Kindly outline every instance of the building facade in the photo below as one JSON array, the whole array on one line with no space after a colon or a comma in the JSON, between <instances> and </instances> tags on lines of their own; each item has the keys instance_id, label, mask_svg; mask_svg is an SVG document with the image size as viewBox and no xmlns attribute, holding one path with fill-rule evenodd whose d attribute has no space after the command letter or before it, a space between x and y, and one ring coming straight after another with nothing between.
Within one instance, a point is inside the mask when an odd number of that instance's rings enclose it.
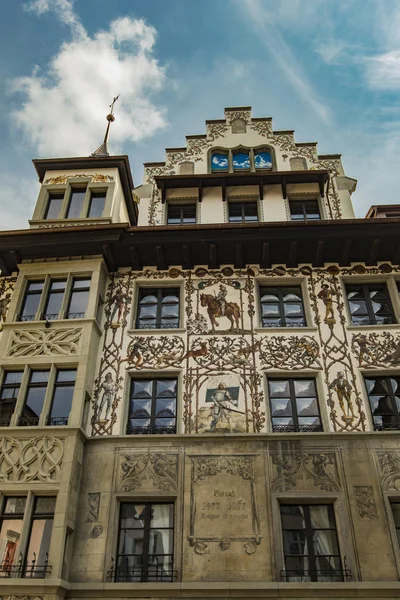
<instances>
[{"instance_id":1,"label":"building facade","mask_svg":"<svg viewBox=\"0 0 400 600\"><path fill-rule=\"evenodd\" d=\"M399 219L393 207L372 207L365 219L355 219L350 198L357 182L344 174L340 155L319 155L315 143L295 143L294 131L273 131L271 118L252 118L250 107L226 108L224 120L206 121L206 134L187 136L187 147L167 149L165 163L145 163L144 183L134 189L128 157L100 154L85 158L33 160L41 186L29 229L0 233L0 482L0 595L12 599L180 597L395 598L400 595L400 271Z\"/></svg>"}]
</instances>

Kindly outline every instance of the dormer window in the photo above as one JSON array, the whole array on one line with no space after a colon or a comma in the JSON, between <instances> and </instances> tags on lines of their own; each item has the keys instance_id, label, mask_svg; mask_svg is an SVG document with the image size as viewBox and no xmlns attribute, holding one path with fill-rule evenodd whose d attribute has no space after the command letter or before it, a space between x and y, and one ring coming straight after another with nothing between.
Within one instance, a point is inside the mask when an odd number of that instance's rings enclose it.
<instances>
[{"instance_id":1,"label":"dormer window","mask_svg":"<svg viewBox=\"0 0 400 600\"><path fill-rule=\"evenodd\" d=\"M76 188L74 186L71 190L71 193L67 211L66 218L80 218L82 212L86 194L86 187L82 187Z\"/></svg>"},{"instance_id":2,"label":"dormer window","mask_svg":"<svg viewBox=\"0 0 400 600\"><path fill-rule=\"evenodd\" d=\"M87 219L99 219L109 215L111 209L114 184L106 182L101 184L97 183L76 180L73 182L67 183L65 187L58 186L58 190L54 184L50 189L43 185L39 201L39 210L36 211L36 219L49 221L66 219L70 220Z\"/></svg>"},{"instance_id":3,"label":"dormer window","mask_svg":"<svg viewBox=\"0 0 400 600\"><path fill-rule=\"evenodd\" d=\"M212 173L221 172L229 172L229 173L246 171L249 172L255 172L273 170L273 161L272 152L268 147L260 148L244 148L239 148L226 150L218 149L212 150L210 156L210 169Z\"/></svg>"}]
</instances>

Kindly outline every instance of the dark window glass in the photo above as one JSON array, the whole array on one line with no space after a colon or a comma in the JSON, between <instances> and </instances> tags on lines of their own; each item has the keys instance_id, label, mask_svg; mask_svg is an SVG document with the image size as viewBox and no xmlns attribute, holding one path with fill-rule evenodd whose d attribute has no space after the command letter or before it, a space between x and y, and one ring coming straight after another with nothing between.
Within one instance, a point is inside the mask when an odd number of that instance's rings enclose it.
<instances>
[{"instance_id":1,"label":"dark window glass","mask_svg":"<svg viewBox=\"0 0 400 600\"><path fill-rule=\"evenodd\" d=\"M258 222L258 215L257 202L228 202L229 222Z\"/></svg>"},{"instance_id":2,"label":"dark window glass","mask_svg":"<svg viewBox=\"0 0 400 600\"><path fill-rule=\"evenodd\" d=\"M179 328L179 289L173 288L142 288L139 292L138 314L137 318L136 327L140 329L147 328L157 329L174 328Z\"/></svg>"},{"instance_id":3,"label":"dark window glass","mask_svg":"<svg viewBox=\"0 0 400 600\"><path fill-rule=\"evenodd\" d=\"M17 570L20 557L20 541L24 514L26 506L26 497L7 497L3 499L3 507L1 515L0 540L0 577L11 577L19 574Z\"/></svg>"},{"instance_id":4,"label":"dark window glass","mask_svg":"<svg viewBox=\"0 0 400 600\"><path fill-rule=\"evenodd\" d=\"M173 503L165 504L135 503L122 502L120 508L120 516L115 581L120 582L143 582L148 581L169 582L173 581L173 563L174 507Z\"/></svg>"},{"instance_id":5,"label":"dark window glass","mask_svg":"<svg viewBox=\"0 0 400 600\"><path fill-rule=\"evenodd\" d=\"M249 151L240 151L236 152L233 152L233 167L234 171L246 170L250 170L250 158Z\"/></svg>"},{"instance_id":6,"label":"dark window glass","mask_svg":"<svg viewBox=\"0 0 400 600\"><path fill-rule=\"evenodd\" d=\"M300 286L290 286L274 287L260 287L260 293L261 315L262 327L306 327L306 322L301 290Z\"/></svg>"},{"instance_id":7,"label":"dark window glass","mask_svg":"<svg viewBox=\"0 0 400 600\"><path fill-rule=\"evenodd\" d=\"M394 429L400 429L400 376L388 376L386 377L365 377L365 382L369 400L375 430Z\"/></svg>"},{"instance_id":8,"label":"dark window glass","mask_svg":"<svg viewBox=\"0 0 400 600\"><path fill-rule=\"evenodd\" d=\"M211 169L213 172L224 171L228 171L229 165L228 154L226 153L220 152L216 151L218 152L213 152L211 156Z\"/></svg>"},{"instance_id":9,"label":"dark window glass","mask_svg":"<svg viewBox=\"0 0 400 600\"><path fill-rule=\"evenodd\" d=\"M86 188L72 188L66 218L80 218L83 208L84 201L86 193Z\"/></svg>"},{"instance_id":10,"label":"dark window glass","mask_svg":"<svg viewBox=\"0 0 400 600\"><path fill-rule=\"evenodd\" d=\"M391 506L394 520L396 529L397 539L400 547L400 503L398 502L391 502Z\"/></svg>"},{"instance_id":11,"label":"dark window glass","mask_svg":"<svg viewBox=\"0 0 400 600\"><path fill-rule=\"evenodd\" d=\"M46 305L43 316L43 319L48 320L53 320L58 319L62 304L66 286L66 280L52 280L50 284L49 290L47 298Z\"/></svg>"},{"instance_id":12,"label":"dark window glass","mask_svg":"<svg viewBox=\"0 0 400 600\"><path fill-rule=\"evenodd\" d=\"M60 218L62 205L64 198L64 193L50 193L49 195L47 207L46 212L44 218L47 219L56 219Z\"/></svg>"},{"instance_id":13,"label":"dark window glass","mask_svg":"<svg viewBox=\"0 0 400 600\"><path fill-rule=\"evenodd\" d=\"M74 278L72 284L69 302L66 317L68 319L84 318L86 312L90 288L90 278Z\"/></svg>"},{"instance_id":14,"label":"dark window glass","mask_svg":"<svg viewBox=\"0 0 400 600\"><path fill-rule=\"evenodd\" d=\"M5 373L0 392L0 426L8 426L11 418L14 412L21 384L23 373L22 371L10 371Z\"/></svg>"},{"instance_id":15,"label":"dark window glass","mask_svg":"<svg viewBox=\"0 0 400 600\"><path fill-rule=\"evenodd\" d=\"M19 425L26 426L33 426L38 425L40 415L42 411L48 384L49 374L49 370L44 371L32 371L31 373L22 414L19 420Z\"/></svg>"},{"instance_id":16,"label":"dark window glass","mask_svg":"<svg viewBox=\"0 0 400 600\"><path fill-rule=\"evenodd\" d=\"M333 508L333 505L281 505L281 512L285 567L282 578L287 581L343 581L344 574L342 569Z\"/></svg>"},{"instance_id":17,"label":"dark window glass","mask_svg":"<svg viewBox=\"0 0 400 600\"><path fill-rule=\"evenodd\" d=\"M279 432L304 431L308 432L318 431L322 431L319 409L317 393L314 379L268 379L269 395L273 432Z\"/></svg>"},{"instance_id":18,"label":"dark window glass","mask_svg":"<svg viewBox=\"0 0 400 600\"><path fill-rule=\"evenodd\" d=\"M385 284L360 284L358 285L347 285L346 288L348 303L353 325L377 325L395 323L395 319L387 287Z\"/></svg>"},{"instance_id":19,"label":"dark window glass","mask_svg":"<svg viewBox=\"0 0 400 600\"><path fill-rule=\"evenodd\" d=\"M52 403L50 413L48 420L48 425L54 425L59 426L68 424L69 415L71 408L76 376L76 370L58 370L54 387Z\"/></svg>"},{"instance_id":20,"label":"dark window glass","mask_svg":"<svg viewBox=\"0 0 400 600\"><path fill-rule=\"evenodd\" d=\"M23 577L34 578L44 578L47 572L48 558L53 524L55 504L56 497L36 497L33 512L31 519L31 524Z\"/></svg>"},{"instance_id":21,"label":"dark window glass","mask_svg":"<svg viewBox=\"0 0 400 600\"><path fill-rule=\"evenodd\" d=\"M106 192L102 192L91 192L89 208L88 213L88 217L95 218L102 217L104 210L106 198Z\"/></svg>"},{"instance_id":22,"label":"dark window glass","mask_svg":"<svg viewBox=\"0 0 400 600\"><path fill-rule=\"evenodd\" d=\"M272 167L272 160L271 153L267 151L264 150L254 151L254 161L256 170L269 169L273 168Z\"/></svg>"},{"instance_id":23,"label":"dark window glass","mask_svg":"<svg viewBox=\"0 0 400 600\"><path fill-rule=\"evenodd\" d=\"M298 221L317 220L321 219L318 202L317 200L294 200L289 202L291 216L291 220Z\"/></svg>"},{"instance_id":24,"label":"dark window glass","mask_svg":"<svg viewBox=\"0 0 400 600\"><path fill-rule=\"evenodd\" d=\"M34 321L38 310L42 292L43 291L44 281L40 280L41 281L28 281L22 306L21 312L19 318L20 321Z\"/></svg>"},{"instance_id":25,"label":"dark window glass","mask_svg":"<svg viewBox=\"0 0 400 600\"><path fill-rule=\"evenodd\" d=\"M171 225L194 224L196 223L196 204L185 205L173 204L168 204L167 224Z\"/></svg>"},{"instance_id":26,"label":"dark window glass","mask_svg":"<svg viewBox=\"0 0 400 600\"><path fill-rule=\"evenodd\" d=\"M130 411L127 432L132 434L165 433L176 433L177 379L160 379L146 380L140 379L131 381L131 392Z\"/></svg>"}]
</instances>

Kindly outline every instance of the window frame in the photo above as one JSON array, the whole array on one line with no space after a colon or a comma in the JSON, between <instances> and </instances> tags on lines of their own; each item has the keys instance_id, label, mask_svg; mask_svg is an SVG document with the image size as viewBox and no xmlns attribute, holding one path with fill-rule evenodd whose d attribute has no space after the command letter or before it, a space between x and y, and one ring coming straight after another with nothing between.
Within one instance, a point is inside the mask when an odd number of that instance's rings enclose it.
<instances>
[{"instance_id":1,"label":"window frame","mask_svg":"<svg viewBox=\"0 0 400 600\"><path fill-rule=\"evenodd\" d=\"M182 307L182 285L160 286L147 285L140 282L138 282L136 290L136 310L133 314L134 324L134 329L138 331L176 331L180 329L182 325L182 313L181 315ZM160 327L161 319L161 303L159 293L161 294L161 301L162 299L162 292L165 290L170 293L175 291L178 299L178 323L176 327ZM146 292L147 294L151 292L157 291L157 300L156 323L155 327L139 327L139 312L142 293Z\"/></svg>"},{"instance_id":2,"label":"window frame","mask_svg":"<svg viewBox=\"0 0 400 600\"><path fill-rule=\"evenodd\" d=\"M71 222L75 220L87 219L92 221L98 219L111 219L111 211L115 185L115 181L99 182L94 182L91 177L76 177L68 177L66 184L42 184L36 209L34 215L33 222L41 221L50 222L66 221ZM84 199L79 217L67 217L73 188L86 188ZM101 217L89 217L91 193L101 193L103 192L105 196L105 201L103 211ZM63 196L60 212L57 218L47 218L51 194Z\"/></svg>"},{"instance_id":3,"label":"window frame","mask_svg":"<svg viewBox=\"0 0 400 600\"><path fill-rule=\"evenodd\" d=\"M375 426L374 416L381 416L383 415L374 415L372 408L366 380L390 380L395 374L378 375L374 376L371 372L367 373L362 373L363 381L366 395L367 395L372 424L374 431L391 431L400 430L400 409L397 409L395 394L389 381L388 387L389 393L384 394L389 398L391 413L386 413L386 415L394 418L394 423L389 426L384 425L380 426ZM400 375L397 376L400 381ZM385 416L384 412L383 416Z\"/></svg>"},{"instance_id":4,"label":"window frame","mask_svg":"<svg viewBox=\"0 0 400 600\"><path fill-rule=\"evenodd\" d=\"M276 162L274 150L272 146L266 145L265 144L260 146L248 147L241 145L231 148L214 147L209 150L208 167L208 172L212 174L223 173L231 173L240 174L241 172L246 173L267 173L276 170ZM233 157L235 153L239 153L242 152L249 152L250 168L235 169L233 165ZM255 155L263 151L268 152L271 157L271 168L256 168L255 163ZM212 165L212 158L214 153L217 153L226 155L228 160L228 165L226 169L217 169L213 170Z\"/></svg>"},{"instance_id":5,"label":"window frame","mask_svg":"<svg viewBox=\"0 0 400 600\"><path fill-rule=\"evenodd\" d=\"M374 282L364 281L352 281L344 280L344 296L348 313L350 326L359 328L364 327L394 325L398 324L398 320L394 309L394 305L392 301L390 290L388 285L388 281L378 281ZM389 323L377 323L375 314L372 307L372 302L368 294L365 293L366 288L371 286L381 286L385 289L387 302L390 310L390 315L393 320ZM348 287L361 287L363 296L359 299L365 301L369 323L358 324L353 321L353 316L351 312Z\"/></svg>"},{"instance_id":6,"label":"window frame","mask_svg":"<svg viewBox=\"0 0 400 600\"><path fill-rule=\"evenodd\" d=\"M127 416L126 425L124 429L124 435L130 435L155 434L176 435L178 432L178 409L180 386L179 376L178 373L168 372L165 377L162 372L159 374L151 372L147 373L141 373L140 377L130 376L128 383L128 394L129 400L127 410ZM169 427L156 427L155 423L156 419L157 386L156 381L167 381L176 381L175 417L175 423L173 428ZM141 381L152 381L151 405L150 422L149 426L139 426L132 428L130 424L133 387L135 382ZM142 398L136 398L140 400Z\"/></svg>"},{"instance_id":7,"label":"window frame","mask_svg":"<svg viewBox=\"0 0 400 600\"><path fill-rule=\"evenodd\" d=\"M318 579L317 573L322 570L317 568L317 557L320 556L337 559L340 568L333 571L340 572L342 578L327 580L334 582L341 582L347 579L348 574L342 563L341 550L334 504L327 498L322 498L317 502L312 502L299 498L298 500L284 501L279 501L280 529L283 564L284 568L281 573L281 580L288 582L327 582L326 579ZM313 531L332 531L336 534L336 539L338 554L316 555L314 548ZM286 554L284 539L284 531L305 531L305 537L308 554ZM299 529L289 529L283 527L282 508L290 506L303 507L304 522L305 528ZM313 529L311 523L310 508L322 506L328 507L328 519L334 523L334 527ZM286 569L286 558L293 557L301 558L307 556L309 569L298 570L298 575L285 575L289 572L296 573L295 569ZM315 573L315 575L305 576L304 572Z\"/></svg>"},{"instance_id":8,"label":"window frame","mask_svg":"<svg viewBox=\"0 0 400 600\"><path fill-rule=\"evenodd\" d=\"M167 201L166 212L166 225L171 226L175 226L190 225L197 224L197 201L191 202L190 201L186 202L173 202ZM194 208L194 223L183 223L183 209L189 207ZM179 209L179 213L180 223L169 223L170 216L169 215L170 208Z\"/></svg>"},{"instance_id":9,"label":"window frame","mask_svg":"<svg viewBox=\"0 0 400 600\"><path fill-rule=\"evenodd\" d=\"M24 381L25 370L23 367L19 370L16 368L8 368L2 370L1 376L0 395L0 404L1 402L4 389L14 389L18 387L18 389L15 400L14 409L9 418L7 424L5 419L0 420L0 427L9 427L13 422L16 414L18 403L21 393L22 388ZM6 384L5 382L6 378L9 373L21 373L21 381L17 387L15 384Z\"/></svg>"},{"instance_id":10,"label":"window frame","mask_svg":"<svg viewBox=\"0 0 400 600\"><path fill-rule=\"evenodd\" d=\"M291 222L309 222L319 221L323 220L323 216L321 204L319 197L315 196L316 197L301 198L293 197L289 197L287 201L288 203L288 210L290 217ZM307 212L304 205L308 202L315 202L318 210L319 219L309 219L307 216ZM303 215L303 219L292 219L292 204L301 205Z\"/></svg>"},{"instance_id":11,"label":"window frame","mask_svg":"<svg viewBox=\"0 0 400 600\"><path fill-rule=\"evenodd\" d=\"M256 223L260 222L259 199L244 199L228 198L227 205L227 210L228 222L233 224L252 223ZM256 220L246 220L244 206L250 204L254 204L256 208L257 218ZM240 221L231 221L230 208L233 205L239 205L241 208L241 217L242 217Z\"/></svg>"},{"instance_id":12,"label":"window frame","mask_svg":"<svg viewBox=\"0 0 400 600\"><path fill-rule=\"evenodd\" d=\"M259 320L259 326L262 330L281 329L292 330L298 328L303 330L309 327L309 317L307 313L305 301L304 299L303 288L304 287L300 281L291 283L289 282L283 282L279 285L260 281L258 287L258 308L260 317ZM286 325L286 317L284 311L283 290L287 288L298 288L300 292L302 308L302 317L304 320L304 325L295 324L291 326ZM279 319L284 321L285 324L275 324L268 326L263 325L262 307L263 303L261 299L265 292L269 288L278 290L279 312ZM273 304L272 300L270 303L266 302L263 304Z\"/></svg>"},{"instance_id":13,"label":"window frame","mask_svg":"<svg viewBox=\"0 0 400 600\"><path fill-rule=\"evenodd\" d=\"M291 376L285 375L267 376L267 384L268 400L270 416L270 420L273 433L305 433L324 432L324 427L319 400L317 376L310 374L309 376L305 375L299 376ZM320 422L319 426L301 426L299 423L299 418L296 401L297 398L302 398L302 396L296 396L294 386L294 381L302 381L313 381L315 390L315 396L317 404L318 413L315 415L311 415L316 419L318 416ZM274 426L274 420L278 417L274 417L272 411L272 405L271 400L275 399L271 397L270 385L270 382L288 381L289 385L289 396L292 414L282 418L291 418L293 421L293 425Z\"/></svg>"},{"instance_id":14,"label":"window frame","mask_svg":"<svg viewBox=\"0 0 400 600\"><path fill-rule=\"evenodd\" d=\"M141 501L140 499L136 501L121 499L118 504L118 524L116 540L116 554L115 569L112 574L114 582L123 583L129 583L160 582L164 583L169 582L173 582L175 578L174 566L175 562L176 512L176 505L175 501L163 501L159 498L155 498L147 501ZM121 531L124 531L129 528L121 529L122 515L122 507L124 504L137 505L145 505L145 523L143 529L143 551L141 555L134 554L130 555L118 553L120 542ZM163 528L158 529L166 529L172 532L171 554L153 555L149 553L150 537L150 533L153 528L150 527L151 521L151 514L152 506L164 505L171 506L173 511L171 527ZM119 578L118 563L120 556L142 556L139 580L135 579L135 575L131 576L127 576L122 580ZM149 568L148 561L150 556L167 556L171 558L171 563L172 567L170 575L165 576L162 573L160 578L155 580L149 574Z\"/></svg>"}]
</instances>

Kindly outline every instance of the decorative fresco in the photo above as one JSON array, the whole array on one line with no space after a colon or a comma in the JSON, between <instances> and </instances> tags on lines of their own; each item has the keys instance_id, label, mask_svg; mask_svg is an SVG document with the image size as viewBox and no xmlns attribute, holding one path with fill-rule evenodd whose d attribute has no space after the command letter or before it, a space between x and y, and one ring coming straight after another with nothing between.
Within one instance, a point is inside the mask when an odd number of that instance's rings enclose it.
<instances>
[{"instance_id":1,"label":"decorative fresco","mask_svg":"<svg viewBox=\"0 0 400 600\"><path fill-rule=\"evenodd\" d=\"M369 273L373 275L387 273L387 266L367 267L361 265L340 269L333 265L324 268L303 267L291 269L282 266L270 269L261 269L255 266L244 269L223 268L217 270L201 267L194 271L175 268L165 271L149 269L140 272L128 271L112 274L106 298L104 344L95 385L91 423L91 435L107 435L123 433L129 392L129 377L177 377L179 382L177 431L187 433L255 433L265 431L268 411L264 389L264 375L290 372L320 378L319 404L323 420L325 414L332 431L362 431L367 429L366 409L358 369L366 367L376 368L396 366L398 362L400 335L387 332L349 333L339 277ZM258 309L255 298L256 277L275 284L281 277L304 278L307 284L309 304L316 328L299 328L263 329L258 326ZM131 329L137 309L132 304L134 286L147 282L157 286L172 279L177 287L181 286L184 318L178 331L160 329L144 330Z\"/></svg>"}]
</instances>

